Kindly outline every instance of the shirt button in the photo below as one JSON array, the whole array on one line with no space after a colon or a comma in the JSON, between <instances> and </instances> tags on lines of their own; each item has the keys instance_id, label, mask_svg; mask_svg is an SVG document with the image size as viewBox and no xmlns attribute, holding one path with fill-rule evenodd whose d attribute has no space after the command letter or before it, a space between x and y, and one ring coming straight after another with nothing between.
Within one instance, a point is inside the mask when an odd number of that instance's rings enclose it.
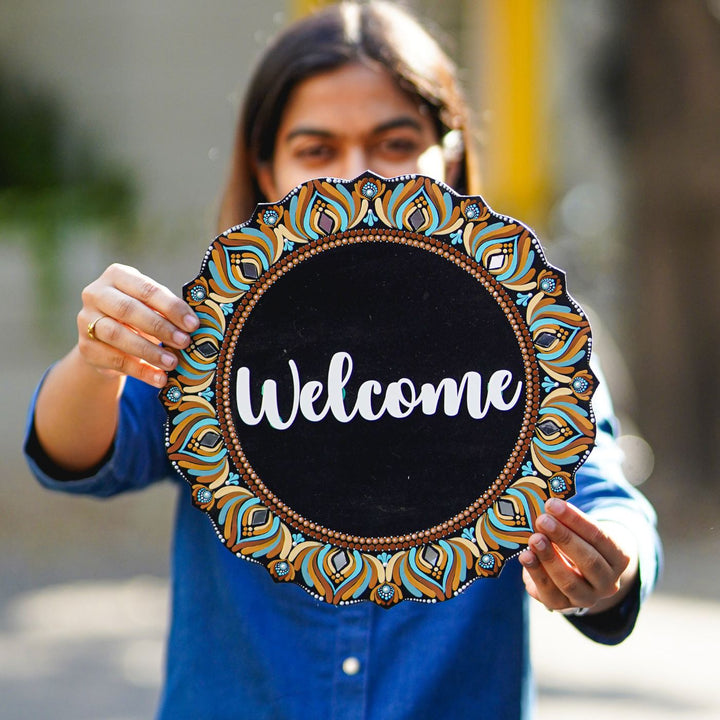
<instances>
[{"instance_id":1,"label":"shirt button","mask_svg":"<svg viewBox=\"0 0 720 720\"><path fill-rule=\"evenodd\" d=\"M351 656L345 659L342 664L342 669L345 674L349 676L353 676L357 674L360 669L360 662L357 657Z\"/></svg>"}]
</instances>

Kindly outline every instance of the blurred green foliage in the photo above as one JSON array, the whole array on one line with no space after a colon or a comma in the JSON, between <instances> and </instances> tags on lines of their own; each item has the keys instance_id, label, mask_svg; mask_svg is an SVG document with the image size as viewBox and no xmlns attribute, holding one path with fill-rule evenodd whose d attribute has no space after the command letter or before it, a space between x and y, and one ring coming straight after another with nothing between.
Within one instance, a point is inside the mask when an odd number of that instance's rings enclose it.
<instances>
[{"instance_id":1,"label":"blurred green foliage","mask_svg":"<svg viewBox=\"0 0 720 720\"><path fill-rule=\"evenodd\" d=\"M80 135L77 123L67 119L56 99L11 79L0 73L0 242L8 242L12 238L20 239L26 246L36 285L31 295L35 298L37 320L44 337L52 340L57 328L58 313L62 310L65 281L62 262L63 244L71 242L81 229L91 227L99 231L93 234L99 242L118 243L131 236L135 217L136 195L131 176L126 172L110 167L102 158L98 147Z\"/></svg>"}]
</instances>

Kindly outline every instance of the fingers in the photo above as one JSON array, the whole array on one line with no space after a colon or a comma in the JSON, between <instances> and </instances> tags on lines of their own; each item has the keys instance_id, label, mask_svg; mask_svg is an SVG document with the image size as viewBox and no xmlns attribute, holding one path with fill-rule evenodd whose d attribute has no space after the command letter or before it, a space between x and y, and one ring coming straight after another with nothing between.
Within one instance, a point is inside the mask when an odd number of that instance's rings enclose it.
<instances>
[{"instance_id":1,"label":"fingers","mask_svg":"<svg viewBox=\"0 0 720 720\"><path fill-rule=\"evenodd\" d=\"M110 318L142 335L152 342L161 342L166 345L180 349L189 343L189 334L176 326L156 309L143 303L136 298L114 287L102 286L94 297L83 298L92 302L92 310L97 316ZM112 327L114 323L104 323L103 341L113 344L113 340L119 340L127 337ZM108 325L113 330L112 334L108 332Z\"/></svg>"},{"instance_id":2,"label":"fingers","mask_svg":"<svg viewBox=\"0 0 720 720\"><path fill-rule=\"evenodd\" d=\"M528 594L551 610L573 607L572 603L552 581L544 570L540 562L533 551L527 550L520 555L520 561L523 566L523 580Z\"/></svg>"},{"instance_id":3,"label":"fingers","mask_svg":"<svg viewBox=\"0 0 720 720\"><path fill-rule=\"evenodd\" d=\"M518 557L523 565L526 588L530 594L551 609L560 609L568 607L591 607L603 599L611 596L618 591L620 577L630 561L628 554L595 522L576 508L559 499L551 499L546 504L546 513L536 519L537 532L530 537L527 550Z\"/></svg>"},{"instance_id":4,"label":"fingers","mask_svg":"<svg viewBox=\"0 0 720 720\"><path fill-rule=\"evenodd\" d=\"M111 266L110 270L114 284L121 296L112 298L121 314L118 319L148 333L162 342L177 347L185 347L189 341L187 334L198 328L198 319L190 307L167 288L134 269L123 266ZM125 298L131 298L133 302L128 302Z\"/></svg>"},{"instance_id":5,"label":"fingers","mask_svg":"<svg viewBox=\"0 0 720 720\"><path fill-rule=\"evenodd\" d=\"M110 317L162 343L178 348L186 346L189 341L188 333L197 328L198 324L197 318L190 307L167 288L136 270L126 266L116 264L110 266L101 277L83 291L83 303L88 309L96 310L98 314Z\"/></svg>"},{"instance_id":6,"label":"fingers","mask_svg":"<svg viewBox=\"0 0 720 720\"><path fill-rule=\"evenodd\" d=\"M82 357L96 369L129 375L159 387L163 387L167 380L166 372L176 366L177 360L170 348L182 349L190 343L190 333L200 325L198 319L190 307L168 289L133 268L121 265L112 265L82 292L83 306L78 316L78 344ZM94 323L91 338L88 328L89 323Z\"/></svg>"},{"instance_id":7,"label":"fingers","mask_svg":"<svg viewBox=\"0 0 720 720\"><path fill-rule=\"evenodd\" d=\"M591 548L603 558L611 568L620 574L627 566L630 560L628 556L612 537L605 532L602 527L576 507L560 499L554 498L546 503L546 515L538 517L538 527L544 532L553 532L552 541L558 545L563 552L569 552L572 558L573 546L582 549ZM577 542L578 537L583 540L585 544ZM589 562L595 561L593 556Z\"/></svg>"},{"instance_id":8,"label":"fingers","mask_svg":"<svg viewBox=\"0 0 720 720\"><path fill-rule=\"evenodd\" d=\"M173 369L177 363L175 355L141 336L108 316L101 316L96 322L94 331L95 339L83 338L83 314L78 315L79 346L84 359L97 369L104 371L132 376L157 387L163 387L167 381L166 371Z\"/></svg>"},{"instance_id":9,"label":"fingers","mask_svg":"<svg viewBox=\"0 0 720 720\"><path fill-rule=\"evenodd\" d=\"M586 579L559 554L546 537L536 533L530 540L529 549L523 552L520 556L526 588L529 594L550 609L562 609L570 607L591 607L597 600L594 589Z\"/></svg>"}]
</instances>

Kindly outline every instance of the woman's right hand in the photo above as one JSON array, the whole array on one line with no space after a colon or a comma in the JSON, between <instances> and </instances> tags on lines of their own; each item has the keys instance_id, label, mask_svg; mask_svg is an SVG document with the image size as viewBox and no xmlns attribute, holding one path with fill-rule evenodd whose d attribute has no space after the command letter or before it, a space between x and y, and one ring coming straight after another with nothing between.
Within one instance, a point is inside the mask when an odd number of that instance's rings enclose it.
<instances>
[{"instance_id":1,"label":"woman's right hand","mask_svg":"<svg viewBox=\"0 0 720 720\"><path fill-rule=\"evenodd\" d=\"M81 474L95 467L108 453L116 435L125 376L132 376L161 389L167 383L167 372L176 366L176 357L164 348L184 348L190 344L190 333L199 326L198 318L189 306L165 287L131 267L114 264L83 290L83 304L77 318L78 342L68 354L51 367L39 390L34 418L37 437L46 454L60 467ZM92 324L93 338L88 330Z\"/></svg>"},{"instance_id":2,"label":"woman's right hand","mask_svg":"<svg viewBox=\"0 0 720 720\"><path fill-rule=\"evenodd\" d=\"M91 367L103 374L132 376L159 388L167 383L167 372L176 367L176 356L162 346L183 349L190 344L190 333L198 327L199 320L191 308L167 288L129 266L114 263L104 271L102 275L83 290L82 297L83 305L77 317L78 335L78 350L83 360ZM93 323L93 338L88 328Z\"/></svg>"}]
</instances>

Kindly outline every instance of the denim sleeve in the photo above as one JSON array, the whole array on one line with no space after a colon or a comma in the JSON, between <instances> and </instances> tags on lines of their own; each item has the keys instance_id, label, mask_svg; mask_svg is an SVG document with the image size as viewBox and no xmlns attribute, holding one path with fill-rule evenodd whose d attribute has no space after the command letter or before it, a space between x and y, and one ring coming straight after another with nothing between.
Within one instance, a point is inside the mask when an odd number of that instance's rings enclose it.
<instances>
[{"instance_id":1,"label":"denim sleeve","mask_svg":"<svg viewBox=\"0 0 720 720\"><path fill-rule=\"evenodd\" d=\"M569 618L572 624L593 640L606 644L617 644L626 638L632 631L641 605L656 583L660 573L662 558L662 549L656 529L656 514L645 497L625 479L622 469L622 454L616 442L617 426L608 392L602 382L592 398L597 425L596 445L585 464L578 470L576 477L576 495L569 501L598 521L611 521L622 525L630 530L636 539L639 553L639 577L633 589L618 606L602 614Z\"/></svg>"},{"instance_id":2,"label":"denim sleeve","mask_svg":"<svg viewBox=\"0 0 720 720\"><path fill-rule=\"evenodd\" d=\"M105 459L95 468L85 475L69 473L56 465L47 455L35 435L34 424L35 407L40 383L32 398L27 420L24 450L30 469L41 484L50 489L70 493L107 497L123 492L141 489L152 483L171 476L173 472L165 453L164 432L165 411L157 397L157 390L132 378L128 378L121 398L119 422L114 444Z\"/></svg>"}]
</instances>

